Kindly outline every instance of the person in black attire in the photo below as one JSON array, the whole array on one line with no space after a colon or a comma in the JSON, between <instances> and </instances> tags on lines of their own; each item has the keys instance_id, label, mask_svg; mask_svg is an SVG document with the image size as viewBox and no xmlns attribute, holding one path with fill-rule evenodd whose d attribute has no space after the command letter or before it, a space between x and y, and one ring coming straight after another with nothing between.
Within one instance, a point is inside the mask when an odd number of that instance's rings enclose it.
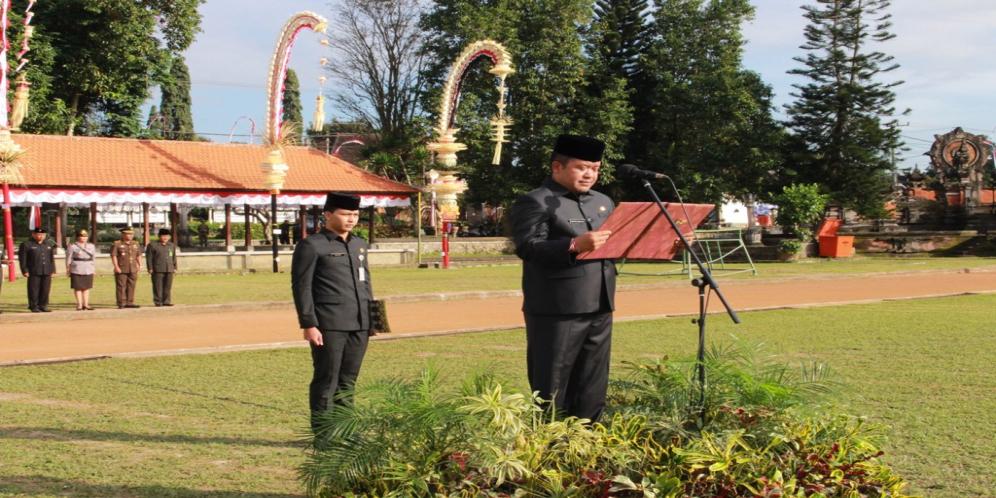
<instances>
[{"instance_id":1,"label":"person in black attire","mask_svg":"<svg viewBox=\"0 0 996 498\"><path fill-rule=\"evenodd\" d=\"M285 245L290 244L291 234L291 230L289 221L285 220L279 225L281 232L279 236L279 242Z\"/></svg>"},{"instance_id":2,"label":"person in black attire","mask_svg":"<svg viewBox=\"0 0 996 498\"><path fill-rule=\"evenodd\" d=\"M173 306L171 298L171 291L174 275L177 270L177 255L175 245L170 242L171 232L168 228L161 228L158 233L158 241L148 244L145 254L147 267L152 279L153 291L153 298L155 306Z\"/></svg>"},{"instance_id":3,"label":"person in black attire","mask_svg":"<svg viewBox=\"0 0 996 498\"><path fill-rule=\"evenodd\" d=\"M611 232L598 230L614 209L614 204L609 197L591 189L597 181L605 144L593 138L563 134L557 139L551 161L551 176L538 188L518 198L510 210L516 254L523 260L523 310L526 322L528 375L531 388L563 415L597 421L603 411L607 392L616 273L614 262L610 260L577 260L577 254L598 249L608 238Z\"/></svg>"},{"instance_id":4,"label":"person in black attire","mask_svg":"<svg viewBox=\"0 0 996 498\"><path fill-rule=\"evenodd\" d=\"M19 248L19 261L21 273L27 278L28 306L31 312L51 312L48 306L51 284L51 276L56 273L55 259L55 248L45 241L47 234L46 230L41 227L36 227L32 232L32 238L22 243Z\"/></svg>"},{"instance_id":5,"label":"person in black attire","mask_svg":"<svg viewBox=\"0 0 996 498\"><path fill-rule=\"evenodd\" d=\"M325 228L319 233L303 239L295 248L292 261L292 289L298 320L304 339L310 342L314 372L309 391L312 427L317 430L321 413L327 410L331 399L333 403L349 403L348 399L340 395L355 384L367 346L371 324L369 310L372 293L367 256L368 245L366 241L349 233L359 221L359 197L330 192L327 197L324 209Z\"/></svg>"}]
</instances>

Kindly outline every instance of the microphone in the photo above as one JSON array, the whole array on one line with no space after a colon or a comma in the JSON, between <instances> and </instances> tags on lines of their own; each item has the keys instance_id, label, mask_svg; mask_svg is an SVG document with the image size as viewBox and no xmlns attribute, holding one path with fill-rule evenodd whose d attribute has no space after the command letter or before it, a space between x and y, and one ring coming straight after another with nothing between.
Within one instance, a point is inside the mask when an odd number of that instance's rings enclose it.
<instances>
[{"instance_id":1,"label":"microphone","mask_svg":"<svg viewBox=\"0 0 996 498\"><path fill-rule=\"evenodd\" d=\"M668 176L662 173L641 169L632 164L623 164L618 166L616 170L619 176L622 177L637 179L656 180L669 178Z\"/></svg>"}]
</instances>

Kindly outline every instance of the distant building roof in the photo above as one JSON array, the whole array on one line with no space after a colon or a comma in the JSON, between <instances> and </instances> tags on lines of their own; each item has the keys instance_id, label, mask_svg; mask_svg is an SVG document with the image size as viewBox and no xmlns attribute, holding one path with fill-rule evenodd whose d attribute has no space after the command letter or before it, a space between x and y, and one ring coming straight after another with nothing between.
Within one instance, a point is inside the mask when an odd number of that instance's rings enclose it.
<instances>
[{"instance_id":1,"label":"distant building roof","mask_svg":"<svg viewBox=\"0 0 996 498\"><path fill-rule=\"evenodd\" d=\"M21 205L42 202L102 202L106 203L163 202L188 202L191 198L204 199L203 205L240 201L257 204L268 198L260 166L267 152L265 146L201 142L16 134L12 138L26 150L23 173L26 188L14 188L14 202ZM285 147L285 158L290 168L281 195L281 204L321 205L316 200L326 192L336 191L365 194L365 206L375 205L388 206L408 205L408 197L417 192L415 188L368 172L339 158L308 147Z\"/></svg>"}]
</instances>

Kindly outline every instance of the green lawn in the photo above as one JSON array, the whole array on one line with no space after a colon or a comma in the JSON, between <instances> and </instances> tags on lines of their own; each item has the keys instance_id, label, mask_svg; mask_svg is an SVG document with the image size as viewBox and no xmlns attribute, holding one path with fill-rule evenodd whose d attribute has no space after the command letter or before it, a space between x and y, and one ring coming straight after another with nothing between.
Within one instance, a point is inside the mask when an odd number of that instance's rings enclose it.
<instances>
[{"instance_id":1,"label":"green lawn","mask_svg":"<svg viewBox=\"0 0 996 498\"><path fill-rule=\"evenodd\" d=\"M449 270L387 267L374 269L372 273L376 293L382 296L445 292L507 290L520 289L520 265L507 263L490 266L455 267ZM914 258L860 257L840 260L814 259L796 263L763 263L758 265L759 277L753 277L748 273L728 275L719 274L721 278L771 278L814 275L849 274L996 267L996 258L966 257L918 257ZM291 299L288 273L261 272L249 274L179 274L174 284L174 302L184 304L206 304L236 302L287 301ZM622 267L621 284L642 284L680 280L682 276L637 276L629 273L653 274L680 269L678 264L629 264ZM14 283L5 282L0 300L0 311L26 312L26 279L20 278ZM97 307L114 306L114 284L112 275L98 275L90 302ZM54 280L51 300L56 308L66 309L75 307L68 280L61 274ZM137 303L151 305L151 278L143 273L138 282ZM731 268L744 268L744 265L727 265Z\"/></svg>"},{"instance_id":2,"label":"green lawn","mask_svg":"<svg viewBox=\"0 0 996 498\"><path fill-rule=\"evenodd\" d=\"M303 457L298 434L306 424L306 387L311 363L306 348L284 350L138 359L124 359L0 369L0 495L61 496L162 496L269 497L297 496L301 491L295 479L295 468ZM996 314L996 294L801 310L743 313L744 325L734 326L721 314L710 319L710 337L725 342L734 333L749 341L765 343L773 353L790 362L818 360L830 364L841 382L840 400L849 410L889 426L886 459L913 483L913 492L932 497L996 497L996 371L991 367L996 340L992 332ZM524 332L510 331L372 343L360 382L391 376L411 376L429 364L439 369L447 383L455 384L476 369L490 369L515 386L524 387ZM693 354L696 331L686 318L619 324L613 346L614 375L621 373L620 361Z\"/></svg>"}]
</instances>

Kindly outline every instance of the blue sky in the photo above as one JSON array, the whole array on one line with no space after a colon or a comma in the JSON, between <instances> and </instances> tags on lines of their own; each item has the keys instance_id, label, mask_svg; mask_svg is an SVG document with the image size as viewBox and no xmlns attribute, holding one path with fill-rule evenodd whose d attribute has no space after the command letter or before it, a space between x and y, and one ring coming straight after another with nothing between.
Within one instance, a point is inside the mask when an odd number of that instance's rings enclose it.
<instances>
[{"instance_id":1,"label":"blue sky","mask_svg":"<svg viewBox=\"0 0 996 498\"><path fill-rule=\"evenodd\" d=\"M900 167L926 166L928 160L923 156L934 137L959 125L971 132L996 136L996 120L991 111L996 105L996 64L992 63L996 37L996 3L991 0L895 0L892 8L897 38L880 47L903 67L887 76L907 82L897 89L897 108L912 108L912 113L901 121L909 150L900 160ZM186 54L191 73L195 129L218 142L226 142L238 118L246 115L257 122L257 137L263 133L265 106L265 78L281 25L295 12L308 9L330 18L330 2L319 0L285 0L277 2L253 0L208 0L202 7L203 31ZM791 85L800 81L785 72L799 65L791 59L802 54L804 21L799 0L754 0L757 11L755 19L743 27L748 42L744 56L744 67L759 72L774 89L778 106L791 101ZM305 117L309 121L319 89L320 60L328 50L319 44L321 37L313 32L301 32L290 64L301 77ZM249 134L249 121L243 118L234 129L235 134ZM326 115L337 114L327 102Z\"/></svg>"}]
</instances>

